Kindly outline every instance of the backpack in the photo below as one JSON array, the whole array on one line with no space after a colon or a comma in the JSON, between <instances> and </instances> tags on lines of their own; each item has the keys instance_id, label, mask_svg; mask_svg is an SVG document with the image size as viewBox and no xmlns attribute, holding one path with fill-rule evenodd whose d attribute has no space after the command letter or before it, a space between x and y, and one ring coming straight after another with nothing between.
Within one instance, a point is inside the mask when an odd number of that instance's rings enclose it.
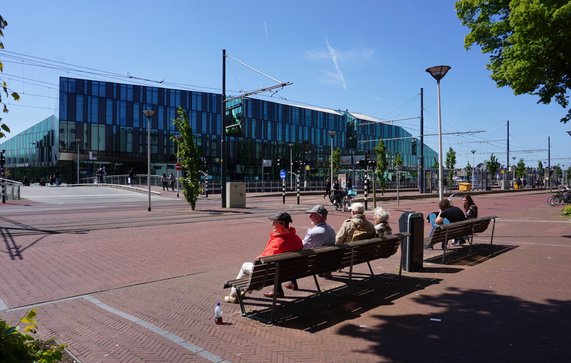
<instances>
[{"instance_id":1,"label":"backpack","mask_svg":"<svg viewBox=\"0 0 571 363\"><path fill-rule=\"evenodd\" d=\"M352 241L356 241L361 240L368 239L373 237L368 231L361 229L357 226L356 227L352 236L351 242Z\"/></svg>"}]
</instances>

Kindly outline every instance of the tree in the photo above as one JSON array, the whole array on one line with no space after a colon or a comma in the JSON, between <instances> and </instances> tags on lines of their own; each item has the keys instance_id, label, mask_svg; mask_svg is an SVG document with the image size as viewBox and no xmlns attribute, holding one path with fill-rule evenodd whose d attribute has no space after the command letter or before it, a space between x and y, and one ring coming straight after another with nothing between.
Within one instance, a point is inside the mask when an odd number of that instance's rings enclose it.
<instances>
[{"instance_id":1,"label":"tree","mask_svg":"<svg viewBox=\"0 0 571 363\"><path fill-rule=\"evenodd\" d=\"M200 190L200 155L194 139L193 132L186 113L180 105L177 109L177 117L172 121L180 135L180 139L172 135L171 140L179 143L177 156L180 160L183 170L183 176L179 179L182 183L182 188L185 198L194 211Z\"/></svg>"},{"instance_id":2,"label":"tree","mask_svg":"<svg viewBox=\"0 0 571 363\"><path fill-rule=\"evenodd\" d=\"M538 103L549 104L553 99L564 108L568 108L569 100L568 91L571 87L571 41L571 3L567 0L458 0L455 5L457 15L463 24L471 30L465 38L465 48L469 49L476 43L484 54L490 54L490 63L486 66L491 72L491 77L499 87L510 86L516 95L531 94L539 97ZM560 121L566 123L571 119L571 108Z\"/></svg>"},{"instance_id":3,"label":"tree","mask_svg":"<svg viewBox=\"0 0 571 363\"><path fill-rule=\"evenodd\" d=\"M454 172L456 161L456 152L450 147L446 155L446 167L448 171L448 185L452 186L453 184L453 180Z\"/></svg>"},{"instance_id":4,"label":"tree","mask_svg":"<svg viewBox=\"0 0 571 363\"><path fill-rule=\"evenodd\" d=\"M543 176L545 172L544 169L542 161L538 161L538 165L537 170L539 176Z\"/></svg>"},{"instance_id":5,"label":"tree","mask_svg":"<svg viewBox=\"0 0 571 363\"><path fill-rule=\"evenodd\" d=\"M490 176L495 176L500 167L500 163L498 161L496 156L492 153L489 160L485 161L486 169Z\"/></svg>"},{"instance_id":6,"label":"tree","mask_svg":"<svg viewBox=\"0 0 571 363\"><path fill-rule=\"evenodd\" d=\"M472 167L468 161L467 164L465 168L466 173L467 177L467 181L468 181L472 180L472 171L473 173Z\"/></svg>"},{"instance_id":7,"label":"tree","mask_svg":"<svg viewBox=\"0 0 571 363\"><path fill-rule=\"evenodd\" d=\"M2 86L2 92L0 92L0 104L2 107L2 112L7 114L8 110L6 103L3 98L3 94L8 100L10 97L16 101L20 98L18 93L10 90L8 84L4 80L0 78L0 82ZM6 124L2 122L2 118L0 116L0 138L6 137L6 133L10 132L9 128ZM3 31L8 24L6 20L0 15L0 38L4 37ZM0 73L3 72L3 64L0 60ZM0 39L0 49L4 49L3 43Z\"/></svg>"},{"instance_id":8,"label":"tree","mask_svg":"<svg viewBox=\"0 0 571 363\"><path fill-rule=\"evenodd\" d=\"M402 157L400 153L397 152L394 159L393 164L395 168L398 167L402 167L403 163Z\"/></svg>"},{"instance_id":9,"label":"tree","mask_svg":"<svg viewBox=\"0 0 571 363\"><path fill-rule=\"evenodd\" d=\"M333 175L334 179L338 178L336 176L338 173L340 167L341 161L341 152L340 148L337 148L333 150L333 154L331 155L333 162ZM333 183L334 181L332 180L331 182Z\"/></svg>"},{"instance_id":10,"label":"tree","mask_svg":"<svg viewBox=\"0 0 571 363\"><path fill-rule=\"evenodd\" d=\"M386 186L385 173L387 169L386 147L381 137L378 142L378 143L374 150L375 151L377 164L376 167L376 177L378 178L382 194L383 194Z\"/></svg>"},{"instance_id":11,"label":"tree","mask_svg":"<svg viewBox=\"0 0 571 363\"><path fill-rule=\"evenodd\" d=\"M525 163L523 159L520 159L517 164L515 172L516 174L516 178L518 178L522 179L525 177L526 173L526 167Z\"/></svg>"}]
</instances>

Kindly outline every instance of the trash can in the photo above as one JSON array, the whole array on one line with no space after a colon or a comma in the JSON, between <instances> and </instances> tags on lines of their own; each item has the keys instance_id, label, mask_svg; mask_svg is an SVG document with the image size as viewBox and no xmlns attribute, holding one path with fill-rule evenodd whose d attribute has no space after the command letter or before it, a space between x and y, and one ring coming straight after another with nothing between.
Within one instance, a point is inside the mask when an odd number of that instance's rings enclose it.
<instances>
[{"instance_id":1,"label":"trash can","mask_svg":"<svg viewBox=\"0 0 571 363\"><path fill-rule=\"evenodd\" d=\"M459 184L458 182L459 190L460 191L470 191L472 186L470 182L460 182Z\"/></svg>"},{"instance_id":2,"label":"trash can","mask_svg":"<svg viewBox=\"0 0 571 363\"><path fill-rule=\"evenodd\" d=\"M400 232L405 232L409 234L409 236L405 238L403 245L401 247L401 263L404 270L409 272L420 271L423 267L424 233L424 218L422 213L410 212L404 212L399 219L399 228Z\"/></svg>"}]
</instances>

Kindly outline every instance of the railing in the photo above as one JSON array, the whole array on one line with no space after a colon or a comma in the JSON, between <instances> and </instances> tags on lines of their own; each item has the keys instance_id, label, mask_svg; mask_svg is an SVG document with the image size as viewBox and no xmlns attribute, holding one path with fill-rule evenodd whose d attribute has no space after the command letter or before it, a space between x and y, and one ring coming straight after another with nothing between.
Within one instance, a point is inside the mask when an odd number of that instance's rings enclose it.
<instances>
[{"instance_id":1,"label":"railing","mask_svg":"<svg viewBox=\"0 0 571 363\"><path fill-rule=\"evenodd\" d=\"M0 178L0 185L4 186L5 190L5 199L8 200L19 200L20 198L20 189L23 184L23 183L16 181L4 178Z\"/></svg>"},{"instance_id":2,"label":"railing","mask_svg":"<svg viewBox=\"0 0 571 363\"><path fill-rule=\"evenodd\" d=\"M83 178L80 180L82 184L113 184L124 185L143 186L147 186L147 175L137 175L133 178L134 180L130 182L128 173L124 175L109 175L103 176L103 181L98 181L96 176L93 177ZM158 175L150 175L151 185L156 186L162 186L162 176Z\"/></svg>"}]
</instances>

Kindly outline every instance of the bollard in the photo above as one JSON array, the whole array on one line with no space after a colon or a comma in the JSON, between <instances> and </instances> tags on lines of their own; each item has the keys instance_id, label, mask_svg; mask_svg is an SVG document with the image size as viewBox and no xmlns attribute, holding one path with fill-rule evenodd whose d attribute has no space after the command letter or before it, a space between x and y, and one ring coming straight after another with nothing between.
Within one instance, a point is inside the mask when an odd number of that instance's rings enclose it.
<instances>
[{"instance_id":1,"label":"bollard","mask_svg":"<svg viewBox=\"0 0 571 363\"><path fill-rule=\"evenodd\" d=\"M287 203L286 202L286 186L285 179L282 179L282 192L283 204Z\"/></svg>"},{"instance_id":2,"label":"bollard","mask_svg":"<svg viewBox=\"0 0 571 363\"><path fill-rule=\"evenodd\" d=\"M205 197L208 198L208 172L206 172L205 175Z\"/></svg>"},{"instance_id":3,"label":"bollard","mask_svg":"<svg viewBox=\"0 0 571 363\"><path fill-rule=\"evenodd\" d=\"M368 174L365 175L364 186L364 200L365 210L369 209L368 208L368 185L369 183Z\"/></svg>"},{"instance_id":4,"label":"bollard","mask_svg":"<svg viewBox=\"0 0 571 363\"><path fill-rule=\"evenodd\" d=\"M296 180L297 196L297 203L299 206L300 202L300 178L298 173L296 176Z\"/></svg>"}]
</instances>

